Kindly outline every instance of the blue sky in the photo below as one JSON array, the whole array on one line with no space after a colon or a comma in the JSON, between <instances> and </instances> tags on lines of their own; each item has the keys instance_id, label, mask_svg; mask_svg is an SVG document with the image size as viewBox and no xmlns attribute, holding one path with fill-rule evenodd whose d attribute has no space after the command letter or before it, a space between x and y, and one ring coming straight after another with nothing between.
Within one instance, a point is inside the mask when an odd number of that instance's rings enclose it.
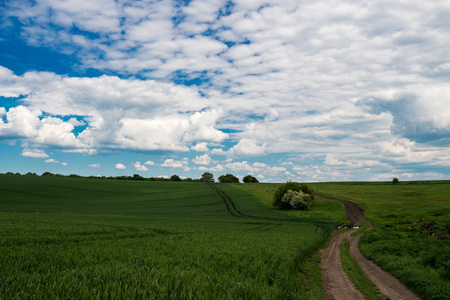
<instances>
[{"instance_id":1,"label":"blue sky","mask_svg":"<svg viewBox=\"0 0 450 300\"><path fill-rule=\"evenodd\" d=\"M446 1L372 1L365 3L350 1L248 1L200 0L194 1L59 0L2 1L0 34L0 172L25 172L115 176L139 174L145 177L178 175L183 178L198 178L207 171L217 176L229 173L242 177L250 173L263 182L389 180L395 176L402 180L450 179L450 20L450 4Z\"/></svg>"}]
</instances>

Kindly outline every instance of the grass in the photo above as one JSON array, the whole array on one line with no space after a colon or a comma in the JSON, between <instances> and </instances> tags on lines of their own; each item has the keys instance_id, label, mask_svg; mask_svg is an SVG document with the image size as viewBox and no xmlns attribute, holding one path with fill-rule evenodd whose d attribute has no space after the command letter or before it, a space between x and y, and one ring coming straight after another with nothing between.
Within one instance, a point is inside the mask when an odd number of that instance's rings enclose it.
<instances>
[{"instance_id":1,"label":"grass","mask_svg":"<svg viewBox=\"0 0 450 300\"><path fill-rule=\"evenodd\" d=\"M450 240L446 239L450 222L450 181L437 181L435 182L401 182L397 184L387 183L319 183L313 185L317 191L334 197L357 202L363 207L374 228L364 234L360 240L359 247L365 256L398 278L425 299L450 299Z\"/></svg>"},{"instance_id":2,"label":"grass","mask_svg":"<svg viewBox=\"0 0 450 300\"><path fill-rule=\"evenodd\" d=\"M347 239L344 239L341 245L341 258L344 271L346 272L349 278L355 285L358 290L364 295L365 299L372 300L377 300L381 299L379 292L375 285L368 279L362 270L356 262L351 258L349 248L349 243Z\"/></svg>"},{"instance_id":3,"label":"grass","mask_svg":"<svg viewBox=\"0 0 450 300\"><path fill-rule=\"evenodd\" d=\"M124 181L76 178L0 175L0 298L196 298L325 299L320 284L320 271L317 266L318 258L314 254L327 241L333 226L343 218L343 209L330 200L319 201L312 210L304 213L275 211L253 194L228 184L217 184L235 203L242 216L237 218L228 213L220 197L207 183Z\"/></svg>"}]
</instances>

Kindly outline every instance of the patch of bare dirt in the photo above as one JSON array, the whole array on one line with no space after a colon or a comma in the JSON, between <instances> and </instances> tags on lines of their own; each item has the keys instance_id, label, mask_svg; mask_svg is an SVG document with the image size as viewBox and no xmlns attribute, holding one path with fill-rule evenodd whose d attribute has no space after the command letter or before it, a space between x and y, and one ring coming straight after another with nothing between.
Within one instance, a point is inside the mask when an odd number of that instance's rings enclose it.
<instances>
[{"instance_id":1,"label":"patch of bare dirt","mask_svg":"<svg viewBox=\"0 0 450 300\"><path fill-rule=\"evenodd\" d=\"M350 246L350 254L353 260L358 264L369 279L376 285L380 292L382 299L403 300L417 300L422 299L416 295L397 279L387 272L383 270L371 261L366 259L360 251L358 247L359 239L361 235L357 237L350 237L355 230L348 231L342 234L338 235L336 230L335 230L331 241L327 249L323 250L321 263L322 273L322 284L325 291L325 295L327 299L364 299L364 296L356 289L354 285L348 278L343 269L340 254L340 246L343 239L348 238ZM371 230L372 224L366 219L361 208L352 202L334 198L315 193L316 196L327 199L339 201L344 206L351 224L355 226L360 226L360 220L364 219Z\"/></svg>"}]
</instances>

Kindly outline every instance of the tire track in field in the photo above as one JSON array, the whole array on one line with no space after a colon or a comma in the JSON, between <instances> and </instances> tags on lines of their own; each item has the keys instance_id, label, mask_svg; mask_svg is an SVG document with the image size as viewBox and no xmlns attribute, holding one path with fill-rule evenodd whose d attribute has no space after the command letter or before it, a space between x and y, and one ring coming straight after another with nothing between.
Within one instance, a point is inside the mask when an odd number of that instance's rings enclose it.
<instances>
[{"instance_id":1,"label":"tire track in field","mask_svg":"<svg viewBox=\"0 0 450 300\"><path fill-rule=\"evenodd\" d=\"M228 212L232 215L237 217L241 217L243 216L237 209L235 205L229 196L224 192L211 183L210 185L211 189L217 193L223 201L225 205ZM231 205L231 209L230 207Z\"/></svg>"},{"instance_id":2,"label":"tire track in field","mask_svg":"<svg viewBox=\"0 0 450 300\"><path fill-rule=\"evenodd\" d=\"M364 296L360 293L349 279L343 269L340 254L340 246L344 238L348 239L350 247L350 253L351 257L361 268L366 275L378 288L382 299L403 300L420 300L421 298L416 295L395 277L383 270L373 262L365 258L358 248L359 239L362 234L356 237L350 236L355 230L348 231L338 236L336 228L333 233L333 237L327 249L322 252L322 261L320 265L322 272L323 287L325 291L325 295L327 299L364 299ZM316 196L330 200L336 200L343 204L352 226L360 226L360 219L366 220L369 229L373 228L372 224L365 217L361 208L355 203L340 199L330 197L316 193L314 193Z\"/></svg>"}]
</instances>

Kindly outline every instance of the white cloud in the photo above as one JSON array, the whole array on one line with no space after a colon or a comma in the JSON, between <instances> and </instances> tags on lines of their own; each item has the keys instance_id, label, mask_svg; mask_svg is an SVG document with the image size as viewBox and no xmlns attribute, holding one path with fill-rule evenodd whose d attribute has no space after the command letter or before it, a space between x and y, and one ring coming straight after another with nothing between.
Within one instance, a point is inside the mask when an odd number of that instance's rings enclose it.
<instances>
[{"instance_id":1,"label":"white cloud","mask_svg":"<svg viewBox=\"0 0 450 300\"><path fill-rule=\"evenodd\" d=\"M75 118L70 118L68 122L70 124L74 126L74 127L77 126L82 126L86 125L86 123L82 121L80 121Z\"/></svg>"},{"instance_id":2,"label":"white cloud","mask_svg":"<svg viewBox=\"0 0 450 300\"><path fill-rule=\"evenodd\" d=\"M95 164L89 164L89 167L94 168L100 168L101 166L101 165L97 163Z\"/></svg>"},{"instance_id":3,"label":"white cloud","mask_svg":"<svg viewBox=\"0 0 450 300\"><path fill-rule=\"evenodd\" d=\"M225 170L224 166L220 165L222 164L217 164L217 165L213 167L209 167L201 166L197 168L200 171L204 171L217 172L221 172Z\"/></svg>"},{"instance_id":4,"label":"white cloud","mask_svg":"<svg viewBox=\"0 0 450 300\"><path fill-rule=\"evenodd\" d=\"M139 161L138 161L134 163L134 166L136 170L141 171L148 171L148 169L145 165L141 165Z\"/></svg>"},{"instance_id":5,"label":"white cloud","mask_svg":"<svg viewBox=\"0 0 450 300\"><path fill-rule=\"evenodd\" d=\"M265 151L266 145L265 143L263 144L258 143L255 139L251 139L243 138L234 147L230 149L230 152L235 155L240 156L261 156L265 155Z\"/></svg>"},{"instance_id":6,"label":"white cloud","mask_svg":"<svg viewBox=\"0 0 450 300\"><path fill-rule=\"evenodd\" d=\"M120 163L117 163L115 166L115 168L121 170L126 169L126 166Z\"/></svg>"},{"instance_id":7,"label":"white cloud","mask_svg":"<svg viewBox=\"0 0 450 300\"><path fill-rule=\"evenodd\" d=\"M200 142L202 143L198 143L194 146L190 146L192 147L189 149L200 152L205 152L209 151L208 146L207 148L208 143L204 142Z\"/></svg>"},{"instance_id":8,"label":"white cloud","mask_svg":"<svg viewBox=\"0 0 450 300\"><path fill-rule=\"evenodd\" d=\"M44 161L47 163L58 163L60 162L55 160L51 158Z\"/></svg>"},{"instance_id":9,"label":"white cloud","mask_svg":"<svg viewBox=\"0 0 450 300\"><path fill-rule=\"evenodd\" d=\"M87 147L77 139L71 131L75 128L70 122L65 122L59 118L49 117L40 119L39 117L42 113L38 110L34 111L24 106L20 105L20 106L10 108L6 115L7 122L0 121L0 137L19 139L27 139L39 144L45 145L65 147Z\"/></svg>"},{"instance_id":10,"label":"white cloud","mask_svg":"<svg viewBox=\"0 0 450 300\"><path fill-rule=\"evenodd\" d=\"M66 162L62 162L61 165L65 166L69 166L68 165Z\"/></svg>"},{"instance_id":11,"label":"white cloud","mask_svg":"<svg viewBox=\"0 0 450 300\"><path fill-rule=\"evenodd\" d=\"M7 122L0 122L0 136L12 138L26 138L35 136L38 132L37 128L39 127L40 122L39 117L42 113L39 111L32 111L27 108L28 107L20 106L10 108L6 114L6 118Z\"/></svg>"},{"instance_id":12,"label":"white cloud","mask_svg":"<svg viewBox=\"0 0 450 300\"><path fill-rule=\"evenodd\" d=\"M336 159L333 155L327 154L325 159L324 164L328 165L337 166L341 165L345 165L345 163Z\"/></svg>"},{"instance_id":13,"label":"white cloud","mask_svg":"<svg viewBox=\"0 0 450 300\"><path fill-rule=\"evenodd\" d=\"M188 161L186 160L177 161L173 159L166 159L163 164L160 165L163 167L180 168L186 167L188 163Z\"/></svg>"},{"instance_id":14,"label":"white cloud","mask_svg":"<svg viewBox=\"0 0 450 300\"><path fill-rule=\"evenodd\" d=\"M269 166L265 163L256 162L252 164L253 167L258 168L265 168Z\"/></svg>"},{"instance_id":15,"label":"white cloud","mask_svg":"<svg viewBox=\"0 0 450 300\"><path fill-rule=\"evenodd\" d=\"M209 165L214 162L208 154L205 154L201 156L196 156L194 160L193 158L192 161L196 164L205 165Z\"/></svg>"},{"instance_id":16,"label":"white cloud","mask_svg":"<svg viewBox=\"0 0 450 300\"><path fill-rule=\"evenodd\" d=\"M277 172L282 172L286 171L286 168L282 167L279 167L276 166L268 168L272 171Z\"/></svg>"},{"instance_id":17,"label":"white cloud","mask_svg":"<svg viewBox=\"0 0 450 300\"><path fill-rule=\"evenodd\" d=\"M113 76L104 76L96 78L74 78L56 75L51 73L28 72L21 76L16 76L12 79L5 79L0 86L0 93L7 94L10 85L24 87L32 92L21 101L28 105L10 108L8 112L2 109L2 115L6 114L6 122L0 121L0 134L3 138L28 139L35 143L77 149L90 149L101 150L105 148L147 150L189 151L189 144L196 142L196 149L205 150L206 145L204 141L221 142L230 136L214 128L222 112L215 109L199 111L205 108L205 104L195 89L167 83L160 83L150 80L119 79ZM66 122L58 117L50 117L40 118L43 112L52 115L76 115L79 119L72 117ZM77 137L73 132L75 126L88 126Z\"/></svg>"},{"instance_id":18,"label":"white cloud","mask_svg":"<svg viewBox=\"0 0 450 300\"><path fill-rule=\"evenodd\" d=\"M12 143L19 140L37 148L52 147L68 152L92 154L113 150L203 151L211 155L226 155L232 158L288 153L293 160L309 166L305 173L287 176L311 176L315 179L345 178L358 168L388 168L411 161L425 167L447 163L450 122L448 77L450 73L448 59L450 34L447 18L450 8L444 1L418 3L373 1L369 3L325 1L258 1L245 0L236 2L232 7L224 0L197 0L184 4L162 1L67 1L8 1L3 11L6 20L17 19L14 32L29 45L78 57L77 70L95 69L105 73L122 75L91 78L61 76L48 72L27 72L18 77L9 69L0 66L0 96L22 98L19 106L0 110L0 139ZM267 166L248 164L244 169L263 169L274 174L283 172L267 162ZM26 147L22 156L42 155ZM238 142L233 148L225 147L227 139ZM287 168L298 167L282 163Z\"/></svg>"},{"instance_id":19,"label":"white cloud","mask_svg":"<svg viewBox=\"0 0 450 300\"><path fill-rule=\"evenodd\" d=\"M211 154L214 155L226 155L226 152L219 148L215 148L211 150Z\"/></svg>"},{"instance_id":20,"label":"white cloud","mask_svg":"<svg viewBox=\"0 0 450 300\"><path fill-rule=\"evenodd\" d=\"M234 171L244 171L253 172L254 170L252 166L246 161L243 161L241 162L227 163L225 166L226 168L231 170Z\"/></svg>"},{"instance_id":21,"label":"white cloud","mask_svg":"<svg viewBox=\"0 0 450 300\"><path fill-rule=\"evenodd\" d=\"M82 147L86 147L86 145L79 141L71 131L75 128L71 123L65 122L60 119L56 118L49 117L41 120L41 125L37 134L35 138L35 142L46 145L52 145L64 147L73 147L77 148Z\"/></svg>"},{"instance_id":22,"label":"white cloud","mask_svg":"<svg viewBox=\"0 0 450 300\"><path fill-rule=\"evenodd\" d=\"M22 156L26 157L39 158L48 158L49 156L43 151L39 149L29 149L25 148L24 150L23 148Z\"/></svg>"},{"instance_id":23,"label":"white cloud","mask_svg":"<svg viewBox=\"0 0 450 300\"><path fill-rule=\"evenodd\" d=\"M152 161L147 161L143 164L146 165L152 166L156 164Z\"/></svg>"}]
</instances>

